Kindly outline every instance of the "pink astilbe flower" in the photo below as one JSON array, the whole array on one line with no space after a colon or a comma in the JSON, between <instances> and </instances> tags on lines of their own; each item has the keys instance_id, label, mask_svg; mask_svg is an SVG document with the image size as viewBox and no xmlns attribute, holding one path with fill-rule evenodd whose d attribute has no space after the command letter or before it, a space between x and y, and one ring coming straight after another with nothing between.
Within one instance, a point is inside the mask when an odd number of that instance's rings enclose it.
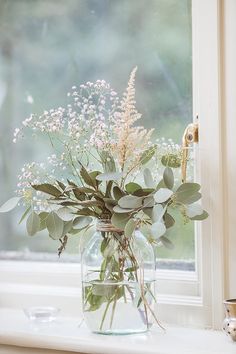
<instances>
[{"instance_id":1,"label":"pink astilbe flower","mask_svg":"<svg viewBox=\"0 0 236 354\"><path fill-rule=\"evenodd\" d=\"M137 67L135 67L132 71L128 82L128 86L125 92L121 101L120 108L120 112L116 113L114 120L114 125L113 129L116 136L116 143L113 148L114 152L117 156L118 161L122 171L128 173L133 170L140 165L141 161L140 161L142 153L146 149L149 144L150 139L153 129L147 130L142 126L134 126L134 123L141 118L141 114L137 110L135 104L136 104L135 97L135 78Z\"/></svg>"}]
</instances>

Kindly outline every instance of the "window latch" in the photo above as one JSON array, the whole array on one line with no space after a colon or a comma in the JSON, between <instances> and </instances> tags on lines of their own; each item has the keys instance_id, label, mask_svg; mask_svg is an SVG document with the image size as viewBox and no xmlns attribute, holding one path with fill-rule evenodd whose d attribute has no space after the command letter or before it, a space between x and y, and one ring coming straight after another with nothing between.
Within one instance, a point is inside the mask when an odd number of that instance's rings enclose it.
<instances>
[{"instance_id":1,"label":"window latch","mask_svg":"<svg viewBox=\"0 0 236 354\"><path fill-rule=\"evenodd\" d=\"M182 157L181 166L182 178L182 182L185 183L186 181L187 159L188 161L189 149L190 145L194 143L198 143L199 139L199 126L197 121L196 123L192 123L187 126L184 132L182 140Z\"/></svg>"}]
</instances>

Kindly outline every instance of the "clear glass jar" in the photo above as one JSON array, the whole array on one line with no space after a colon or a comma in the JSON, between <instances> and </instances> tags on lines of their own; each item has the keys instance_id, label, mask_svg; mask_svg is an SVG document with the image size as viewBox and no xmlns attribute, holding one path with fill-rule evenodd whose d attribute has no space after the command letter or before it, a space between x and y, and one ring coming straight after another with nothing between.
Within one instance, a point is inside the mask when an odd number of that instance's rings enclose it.
<instances>
[{"instance_id":1,"label":"clear glass jar","mask_svg":"<svg viewBox=\"0 0 236 354\"><path fill-rule=\"evenodd\" d=\"M82 277L83 299L83 309L85 321L87 325L93 332L105 334L127 334L144 332L148 330L156 318L153 309L153 305L155 301L154 287L155 277L155 259L153 249L147 240L138 229L134 231L132 237L128 238L124 235L124 232L114 227L109 220L99 220L97 224L97 230L91 239L82 255Z\"/></svg>"}]
</instances>

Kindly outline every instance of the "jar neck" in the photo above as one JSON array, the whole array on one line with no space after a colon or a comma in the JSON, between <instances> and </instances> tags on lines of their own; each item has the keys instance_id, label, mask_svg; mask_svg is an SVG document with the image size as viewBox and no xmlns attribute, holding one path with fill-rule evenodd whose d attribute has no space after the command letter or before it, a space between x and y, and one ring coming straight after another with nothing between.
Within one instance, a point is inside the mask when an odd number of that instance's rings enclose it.
<instances>
[{"instance_id":1,"label":"jar neck","mask_svg":"<svg viewBox=\"0 0 236 354\"><path fill-rule=\"evenodd\" d=\"M110 219L98 219L96 225L96 229L97 231L108 232L112 232L123 233L123 230L118 228L113 225Z\"/></svg>"}]
</instances>

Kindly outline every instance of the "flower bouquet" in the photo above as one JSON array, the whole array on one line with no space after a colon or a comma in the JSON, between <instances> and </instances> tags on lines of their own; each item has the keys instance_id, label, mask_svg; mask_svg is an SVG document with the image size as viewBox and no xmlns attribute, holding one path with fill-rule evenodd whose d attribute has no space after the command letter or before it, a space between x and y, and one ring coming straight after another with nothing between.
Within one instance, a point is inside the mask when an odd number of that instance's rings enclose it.
<instances>
[{"instance_id":1,"label":"flower bouquet","mask_svg":"<svg viewBox=\"0 0 236 354\"><path fill-rule=\"evenodd\" d=\"M155 302L154 284L155 280L155 264L154 247L160 244L171 246L171 242L166 235L167 230L175 225L174 212L177 208L186 222L193 220L204 220L208 215L197 202L201 197L199 183L181 183L178 175L181 166L182 152L181 148L173 143L151 142L153 129L148 130L136 123L142 118L136 108L135 95L135 76L137 68L133 68L126 89L121 99L105 80L99 80L94 83L88 82L78 88L74 86L68 96L71 103L65 108L52 109L39 116L33 114L23 122L22 127L15 130L14 142L24 137L26 131L31 130L34 134L46 134L55 153L48 157L48 164L33 162L24 166L18 178L17 196L9 200L0 208L0 212L8 212L19 204L26 208L20 222L26 218L26 226L28 234L33 236L45 228L50 238L59 241L58 256L66 249L68 238L83 233L88 240L82 252L82 272L83 306L85 320L92 331L100 333L134 333L146 331L154 322L158 322L153 306ZM89 231L96 222L96 231L92 237Z\"/></svg>"}]
</instances>

